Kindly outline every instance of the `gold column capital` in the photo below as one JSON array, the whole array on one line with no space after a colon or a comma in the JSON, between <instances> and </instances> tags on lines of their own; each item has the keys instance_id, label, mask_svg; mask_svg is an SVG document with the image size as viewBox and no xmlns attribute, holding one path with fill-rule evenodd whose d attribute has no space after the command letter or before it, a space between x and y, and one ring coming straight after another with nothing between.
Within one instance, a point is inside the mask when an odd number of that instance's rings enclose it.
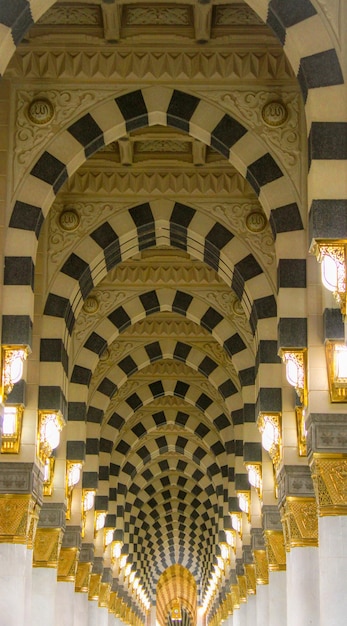
<instances>
[{"instance_id":1,"label":"gold column capital","mask_svg":"<svg viewBox=\"0 0 347 626\"><path fill-rule=\"evenodd\" d=\"M0 494L0 543L6 543L23 544L31 548L33 544L39 513L39 505L34 497L30 494Z\"/></svg>"},{"instance_id":2,"label":"gold column capital","mask_svg":"<svg viewBox=\"0 0 347 626\"><path fill-rule=\"evenodd\" d=\"M60 553L58 565L57 578L58 582L75 582L78 561L79 549L78 547L62 547Z\"/></svg>"},{"instance_id":3,"label":"gold column capital","mask_svg":"<svg viewBox=\"0 0 347 626\"><path fill-rule=\"evenodd\" d=\"M88 593L89 589L89 585L92 566L92 562L83 562L79 561L77 565L76 571L75 582L75 592L82 593Z\"/></svg>"},{"instance_id":4,"label":"gold column capital","mask_svg":"<svg viewBox=\"0 0 347 626\"><path fill-rule=\"evenodd\" d=\"M33 567L38 567L57 568L58 566L60 552L63 535L63 530L60 528L37 528L34 545L33 554Z\"/></svg>"},{"instance_id":5,"label":"gold column capital","mask_svg":"<svg viewBox=\"0 0 347 626\"><path fill-rule=\"evenodd\" d=\"M286 552L283 532L280 530L265 530L264 534L267 551L268 565L269 571L286 571Z\"/></svg>"},{"instance_id":6,"label":"gold column capital","mask_svg":"<svg viewBox=\"0 0 347 626\"><path fill-rule=\"evenodd\" d=\"M98 601L100 596L100 588L102 575L100 574L91 573L90 577L88 593L88 600L91 601Z\"/></svg>"},{"instance_id":7,"label":"gold column capital","mask_svg":"<svg viewBox=\"0 0 347 626\"><path fill-rule=\"evenodd\" d=\"M98 606L101 608L108 608L109 606L111 588L109 583L107 582L101 582L100 585L99 589L99 593Z\"/></svg>"},{"instance_id":8,"label":"gold column capital","mask_svg":"<svg viewBox=\"0 0 347 626\"><path fill-rule=\"evenodd\" d=\"M286 550L289 551L294 547L318 547L318 529L317 506L315 498L307 497L302 497L288 496L283 503L281 508L282 520Z\"/></svg>"},{"instance_id":9,"label":"gold column capital","mask_svg":"<svg viewBox=\"0 0 347 626\"><path fill-rule=\"evenodd\" d=\"M241 599L240 598L240 585L238 584L234 584L236 585L231 585L230 590L230 595L233 608L233 610L239 608L240 606ZM246 593L246 588L245 591Z\"/></svg>"},{"instance_id":10,"label":"gold column capital","mask_svg":"<svg viewBox=\"0 0 347 626\"><path fill-rule=\"evenodd\" d=\"M265 585L269 584L269 573L268 560L266 550L253 550L253 554L255 562L256 578L256 583L260 585Z\"/></svg>"},{"instance_id":11,"label":"gold column capital","mask_svg":"<svg viewBox=\"0 0 347 626\"><path fill-rule=\"evenodd\" d=\"M311 461L311 471L318 507L318 516L343 516L347 515L347 455L337 454L323 455L317 454L313 454Z\"/></svg>"},{"instance_id":12,"label":"gold column capital","mask_svg":"<svg viewBox=\"0 0 347 626\"><path fill-rule=\"evenodd\" d=\"M245 576L246 574L247 594L249 595L255 595L256 593L256 568L255 564L251 563L246 563L244 564Z\"/></svg>"},{"instance_id":13,"label":"gold column capital","mask_svg":"<svg viewBox=\"0 0 347 626\"><path fill-rule=\"evenodd\" d=\"M247 582L246 575L239 575L237 576L239 591L239 599L240 603L244 603L247 602Z\"/></svg>"}]
</instances>

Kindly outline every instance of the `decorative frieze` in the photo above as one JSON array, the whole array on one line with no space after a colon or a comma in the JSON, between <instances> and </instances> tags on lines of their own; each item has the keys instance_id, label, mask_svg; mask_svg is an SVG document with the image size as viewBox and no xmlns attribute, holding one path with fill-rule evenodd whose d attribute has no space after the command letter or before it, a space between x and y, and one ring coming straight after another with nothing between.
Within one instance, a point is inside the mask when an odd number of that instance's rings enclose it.
<instances>
[{"instance_id":1,"label":"decorative frieze","mask_svg":"<svg viewBox=\"0 0 347 626\"><path fill-rule=\"evenodd\" d=\"M286 568L286 554L283 531L280 514L277 506L263 505L262 509L263 531L267 554L268 567L269 571L284 571Z\"/></svg>"},{"instance_id":2,"label":"decorative frieze","mask_svg":"<svg viewBox=\"0 0 347 626\"><path fill-rule=\"evenodd\" d=\"M75 582L79 555L81 546L81 528L78 526L67 526L64 535L60 552L57 575L57 580L64 582Z\"/></svg>"},{"instance_id":3,"label":"decorative frieze","mask_svg":"<svg viewBox=\"0 0 347 626\"><path fill-rule=\"evenodd\" d=\"M0 543L15 543L24 544L31 548L33 547L38 519L42 501L43 477L39 468L35 463L12 463L4 462L0 464Z\"/></svg>"},{"instance_id":4,"label":"decorative frieze","mask_svg":"<svg viewBox=\"0 0 347 626\"><path fill-rule=\"evenodd\" d=\"M220 51L206 50L173 51L167 50L152 52L145 48L133 50L125 47L118 51L112 48L112 53L106 49L99 51L81 49L73 54L66 50L19 49L12 59L7 71L9 76L23 80L24 78L37 79L44 77L51 80L64 79L64 81L89 80L108 83L119 84L122 80L127 81L128 85L132 82L138 86L139 82L170 81L177 79L190 81L193 75L195 80L212 82L227 79L228 83L242 79L284 80L293 79L292 69L281 48L269 50L259 50L250 52L245 50L234 50L226 54Z\"/></svg>"}]
</instances>

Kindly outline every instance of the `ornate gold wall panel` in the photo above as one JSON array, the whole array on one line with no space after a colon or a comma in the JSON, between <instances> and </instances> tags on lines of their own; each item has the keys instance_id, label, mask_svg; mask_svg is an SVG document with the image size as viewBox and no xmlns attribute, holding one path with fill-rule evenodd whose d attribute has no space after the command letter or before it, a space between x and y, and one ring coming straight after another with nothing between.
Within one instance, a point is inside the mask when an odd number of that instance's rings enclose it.
<instances>
[{"instance_id":1,"label":"ornate gold wall panel","mask_svg":"<svg viewBox=\"0 0 347 626\"><path fill-rule=\"evenodd\" d=\"M252 595L256 594L256 568L255 564L244 564L244 568L246 576L247 592L248 595Z\"/></svg>"}]
</instances>

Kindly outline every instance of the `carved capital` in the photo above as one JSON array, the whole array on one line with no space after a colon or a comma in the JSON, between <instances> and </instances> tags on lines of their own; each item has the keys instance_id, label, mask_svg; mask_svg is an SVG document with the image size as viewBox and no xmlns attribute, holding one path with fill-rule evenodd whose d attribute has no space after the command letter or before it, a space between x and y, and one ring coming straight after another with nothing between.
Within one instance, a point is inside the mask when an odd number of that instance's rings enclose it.
<instances>
[{"instance_id":1,"label":"carved capital","mask_svg":"<svg viewBox=\"0 0 347 626\"><path fill-rule=\"evenodd\" d=\"M91 562L83 562L79 561L77 565L76 571L75 582L75 591L81 593L89 593L89 587L92 564Z\"/></svg>"},{"instance_id":2,"label":"carved capital","mask_svg":"<svg viewBox=\"0 0 347 626\"><path fill-rule=\"evenodd\" d=\"M255 562L256 580L256 584L264 585L269 584L269 570L267 554L266 549L262 550L253 550L253 554Z\"/></svg>"},{"instance_id":3,"label":"carved capital","mask_svg":"<svg viewBox=\"0 0 347 626\"><path fill-rule=\"evenodd\" d=\"M256 594L256 564L247 563L245 565L244 563L244 568L246 577L247 593L248 595L252 595Z\"/></svg>"},{"instance_id":4,"label":"carved capital","mask_svg":"<svg viewBox=\"0 0 347 626\"><path fill-rule=\"evenodd\" d=\"M345 414L323 414L311 413L306 421L307 437L307 442L308 456L311 461L312 455L317 454L330 455L332 454L347 455L347 423Z\"/></svg>"},{"instance_id":5,"label":"carved capital","mask_svg":"<svg viewBox=\"0 0 347 626\"><path fill-rule=\"evenodd\" d=\"M268 567L270 571L282 571L286 570L286 554L283 531L281 530L265 530L264 532L267 551Z\"/></svg>"},{"instance_id":6,"label":"carved capital","mask_svg":"<svg viewBox=\"0 0 347 626\"><path fill-rule=\"evenodd\" d=\"M311 469L318 507L318 512L319 516L347 515L347 456L336 455L336 458L323 456L314 454L311 464Z\"/></svg>"},{"instance_id":7,"label":"carved capital","mask_svg":"<svg viewBox=\"0 0 347 626\"><path fill-rule=\"evenodd\" d=\"M62 547L60 552L58 566L57 576L57 580L61 582L75 582L76 576L77 566L78 562L79 548L75 547L70 547L68 548Z\"/></svg>"},{"instance_id":8,"label":"carved capital","mask_svg":"<svg viewBox=\"0 0 347 626\"><path fill-rule=\"evenodd\" d=\"M310 498L314 497L314 491L312 479L309 466L303 465L284 465L281 469L277 477L278 483L278 496L280 505L283 506L285 499L289 497L300 498Z\"/></svg>"},{"instance_id":9,"label":"carved capital","mask_svg":"<svg viewBox=\"0 0 347 626\"><path fill-rule=\"evenodd\" d=\"M242 601L241 599L241 595L240 584L234 584L236 585L231 585L230 589L230 593L233 610L239 608Z\"/></svg>"},{"instance_id":10,"label":"carved capital","mask_svg":"<svg viewBox=\"0 0 347 626\"><path fill-rule=\"evenodd\" d=\"M58 566L60 552L63 534L63 530L60 528L42 528L38 527L36 533L33 554L33 567L38 567L57 568Z\"/></svg>"},{"instance_id":11,"label":"carved capital","mask_svg":"<svg viewBox=\"0 0 347 626\"><path fill-rule=\"evenodd\" d=\"M0 494L0 543L9 543L24 544L31 548L33 544L39 515L39 505L31 494L8 494L10 495Z\"/></svg>"},{"instance_id":12,"label":"carved capital","mask_svg":"<svg viewBox=\"0 0 347 626\"><path fill-rule=\"evenodd\" d=\"M98 606L104 608L108 608L110 599L110 595L112 580L112 572L111 568L104 568L101 580L99 591L99 595Z\"/></svg>"},{"instance_id":13,"label":"carved capital","mask_svg":"<svg viewBox=\"0 0 347 626\"><path fill-rule=\"evenodd\" d=\"M293 497L287 497L282 507L282 520L286 549L288 552L292 547L318 546L318 530L317 507L315 498Z\"/></svg>"}]
</instances>

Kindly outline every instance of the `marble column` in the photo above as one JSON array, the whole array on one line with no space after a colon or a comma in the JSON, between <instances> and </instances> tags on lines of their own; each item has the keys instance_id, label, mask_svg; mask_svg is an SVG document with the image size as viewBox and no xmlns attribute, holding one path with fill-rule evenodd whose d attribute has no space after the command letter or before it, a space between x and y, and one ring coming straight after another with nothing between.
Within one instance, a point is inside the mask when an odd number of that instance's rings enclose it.
<instances>
[{"instance_id":1,"label":"marble column","mask_svg":"<svg viewBox=\"0 0 347 626\"><path fill-rule=\"evenodd\" d=\"M94 557L89 583L88 596L88 615L87 626L99 626L99 617L101 613L101 609L98 607L98 603L100 595L100 588L104 566L103 563L103 557ZM101 619L100 626L105 626Z\"/></svg>"},{"instance_id":2,"label":"marble column","mask_svg":"<svg viewBox=\"0 0 347 626\"><path fill-rule=\"evenodd\" d=\"M247 626L247 608L245 603L244 603L242 604L241 604L239 609L235 609L233 615L233 626Z\"/></svg>"},{"instance_id":3,"label":"marble column","mask_svg":"<svg viewBox=\"0 0 347 626\"><path fill-rule=\"evenodd\" d=\"M78 526L67 526L64 535L58 563L57 580L58 578L56 601L55 622L56 626L74 626L75 598L75 588L76 574L81 544L81 528Z\"/></svg>"},{"instance_id":4,"label":"marble column","mask_svg":"<svg viewBox=\"0 0 347 626\"><path fill-rule=\"evenodd\" d=\"M256 595L249 596L246 606L247 618L247 619L245 623L247 626L256 626L257 624L257 600Z\"/></svg>"},{"instance_id":5,"label":"marble column","mask_svg":"<svg viewBox=\"0 0 347 626\"><path fill-rule=\"evenodd\" d=\"M32 591L31 598L32 624L38 624L42 619L46 626L55 626L55 611L57 580L57 569L62 540L65 528L65 504L61 503L44 503L41 509L35 538L33 554Z\"/></svg>"},{"instance_id":6,"label":"marble column","mask_svg":"<svg viewBox=\"0 0 347 626\"><path fill-rule=\"evenodd\" d=\"M287 626L310 626L320 623L319 610L319 566L317 509L309 466L304 465L294 466L284 465L278 474L279 498L287 553Z\"/></svg>"},{"instance_id":7,"label":"marble column","mask_svg":"<svg viewBox=\"0 0 347 626\"><path fill-rule=\"evenodd\" d=\"M287 601L286 590L286 555L282 525L279 511L277 506L273 505L263 505L262 510L262 515L264 536L266 547L269 572L268 598L269 604L269 626L278 626L279 622L282 626L286 626Z\"/></svg>"},{"instance_id":8,"label":"marble column","mask_svg":"<svg viewBox=\"0 0 347 626\"><path fill-rule=\"evenodd\" d=\"M306 423L308 433L307 440L308 456L315 488L319 517L318 527L319 531L319 577L320 599L320 626L344 626L346 622L347 608L346 580L347 576L347 429L346 414L311 414Z\"/></svg>"},{"instance_id":9,"label":"marble column","mask_svg":"<svg viewBox=\"0 0 347 626\"><path fill-rule=\"evenodd\" d=\"M42 501L42 476L39 468L33 463L2 462L0 466L0 534L1 538L0 549L0 623L6 626L24 626L30 622L31 606L30 602L32 567L32 552L31 548L35 537L37 522Z\"/></svg>"}]
</instances>

